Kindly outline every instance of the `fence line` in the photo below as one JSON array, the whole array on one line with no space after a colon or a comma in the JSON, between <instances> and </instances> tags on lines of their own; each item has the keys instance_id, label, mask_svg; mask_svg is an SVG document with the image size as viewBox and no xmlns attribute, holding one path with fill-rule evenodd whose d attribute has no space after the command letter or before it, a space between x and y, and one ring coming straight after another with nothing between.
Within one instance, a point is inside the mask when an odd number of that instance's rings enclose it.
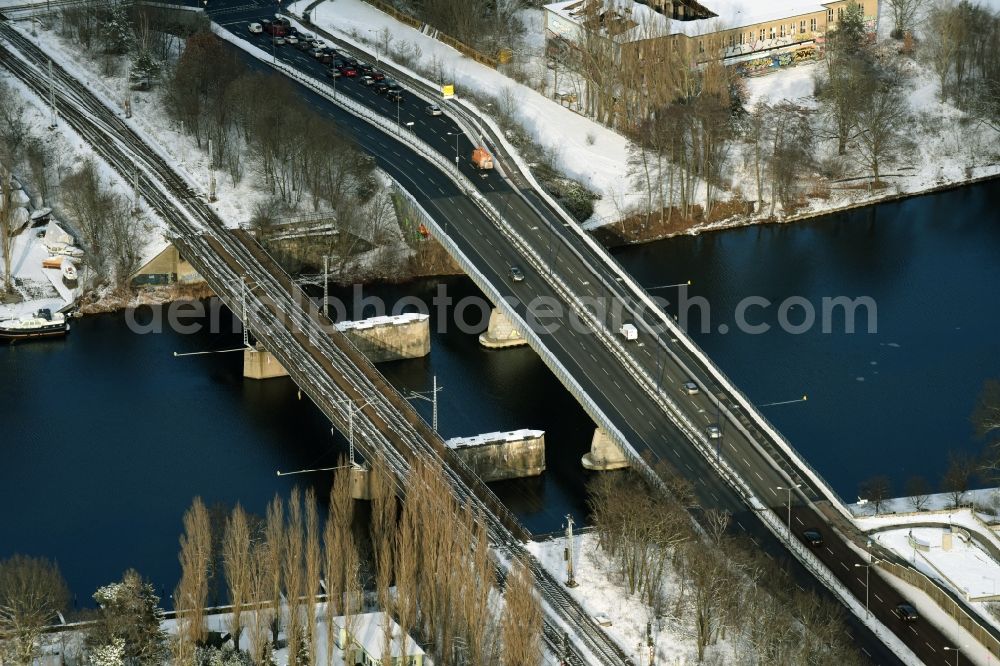
<instances>
[{"instance_id":1,"label":"fence line","mask_svg":"<svg viewBox=\"0 0 1000 666\"><path fill-rule=\"evenodd\" d=\"M405 24L453 48L468 57L486 66L496 69L498 65L497 59L488 56L443 32L399 11L387 3L380 0L363 0L380 11ZM431 31L426 31L424 27L431 28Z\"/></svg>"},{"instance_id":2,"label":"fence line","mask_svg":"<svg viewBox=\"0 0 1000 666\"><path fill-rule=\"evenodd\" d=\"M957 602L929 577L913 568L907 567L892 562L884 561L877 565L905 582L918 588L926 594L964 629L970 633L979 643L983 645L993 658L1000 658L1000 641L985 629L981 624L982 620L977 620L969 615Z\"/></svg>"}]
</instances>

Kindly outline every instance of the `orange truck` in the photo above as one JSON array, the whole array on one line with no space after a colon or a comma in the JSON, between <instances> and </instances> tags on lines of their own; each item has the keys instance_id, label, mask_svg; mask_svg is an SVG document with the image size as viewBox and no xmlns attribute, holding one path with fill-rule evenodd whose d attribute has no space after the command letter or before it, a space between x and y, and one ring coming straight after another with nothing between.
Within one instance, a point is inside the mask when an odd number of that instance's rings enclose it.
<instances>
[{"instance_id":1,"label":"orange truck","mask_svg":"<svg viewBox=\"0 0 1000 666\"><path fill-rule=\"evenodd\" d=\"M493 159L489 152L484 147L478 147L473 150L471 160L474 166L479 169L493 169L494 167Z\"/></svg>"}]
</instances>

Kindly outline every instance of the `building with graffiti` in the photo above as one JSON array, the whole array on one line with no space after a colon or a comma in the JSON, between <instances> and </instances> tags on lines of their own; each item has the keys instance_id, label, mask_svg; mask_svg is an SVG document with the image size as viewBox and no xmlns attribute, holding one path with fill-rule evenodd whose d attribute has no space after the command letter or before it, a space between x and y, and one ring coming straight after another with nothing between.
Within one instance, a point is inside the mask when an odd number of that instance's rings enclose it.
<instances>
[{"instance_id":1,"label":"building with graffiti","mask_svg":"<svg viewBox=\"0 0 1000 666\"><path fill-rule=\"evenodd\" d=\"M551 53L578 44L581 40L599 34L613 45L623 65L629 59L641 59L658 50L666 48L687 54L698 64L720 58L728 66L736 67L742 74L755 75L822 56L825 34L834 28L851 2L862 6L870 31L874 34L879 0L696 0L562 0L544 6L547 45Z\"/></svg>"}]
</instances>

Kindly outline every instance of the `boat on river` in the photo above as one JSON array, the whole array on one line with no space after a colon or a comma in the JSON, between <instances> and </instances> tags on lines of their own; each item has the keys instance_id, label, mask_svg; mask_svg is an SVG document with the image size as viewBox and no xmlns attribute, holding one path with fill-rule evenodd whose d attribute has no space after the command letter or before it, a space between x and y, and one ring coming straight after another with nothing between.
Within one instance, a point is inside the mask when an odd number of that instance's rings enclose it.
<instances>
[{"instance_id":1,"label":"boat on river","mask_svg":"<svg viewBox=\"0 0 1000 666\"><path fill-rule=\"evenodd\" d=\"M31 338L64 336L69 330L69 324L65 317L62 313L53 313L48 309L42 309L31 315L15 319L0 321L0 340L12 341Z\"/></svg>"}]
</instances>

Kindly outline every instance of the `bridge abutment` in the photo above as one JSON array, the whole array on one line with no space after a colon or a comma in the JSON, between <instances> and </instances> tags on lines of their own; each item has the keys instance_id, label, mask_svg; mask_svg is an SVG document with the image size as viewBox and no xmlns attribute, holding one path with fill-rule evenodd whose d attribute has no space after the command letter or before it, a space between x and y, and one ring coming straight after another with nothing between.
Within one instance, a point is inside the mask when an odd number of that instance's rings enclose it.
<instances>
[{"instance_id":1,"label":"bridge abutment","mask_svg":"<svg viewBox=\"0 0 1000 666\"><path fill-rule=\"evenodd\" d=\"M630 466L622 451L611 439L607 432L603 428L597 427L592 440L591 451L582 456L582 464L585 469L596 471L608 471L626 468Z\"/></svg>"},{"instance_id":2,"label":"bridge abutment","mask_svg":"<svg viewBox=\"0 0 1000 666\"><path fill-rule=\"evenodd\" d=\"M495 349L521 346L526 345L527 341L515 327L508 317L496 307L491 312L487 331L479 335L479 343L484 347Z\"/></svg>"},{"instance_id":3,"label":"bridge abutment","mask_svg":"<svg viewBox=\"0 0 1000 666\"><path fill-rule=\"evenodd\" d=\"M518 430L516 431L488 433L472 437L454 438L447 440L447 445L485 482L535 476L540 475L545 469L545 431L535 430Z\"/></svg>"}]
</instances>

